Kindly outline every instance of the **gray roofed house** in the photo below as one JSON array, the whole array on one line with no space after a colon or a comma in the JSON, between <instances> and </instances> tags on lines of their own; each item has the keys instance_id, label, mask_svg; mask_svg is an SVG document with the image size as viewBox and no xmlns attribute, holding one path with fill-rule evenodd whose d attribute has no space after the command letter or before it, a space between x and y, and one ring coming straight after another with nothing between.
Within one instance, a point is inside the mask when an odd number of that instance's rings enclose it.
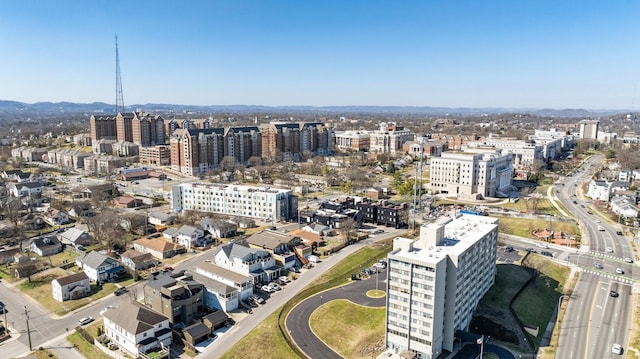
<instances>
[{"instance_id":1,"label":"gray roofed house","mask_svg":"<svg viewBox=\"0 0 640 359\"><path fill-rule=\"evenodd\" d=\"M211 234L215 238L225 238L232 237L236 235L238 226L237 224L226 221L214 219L210 217L205 217L200 220L199 224L203 229Z\"/></svg>"},{"instance_id":2,"label":"gray roofed house","mask_svg":"<svg viewBox=\"0 0 640 359\"><path fill-rule=\"evenodd\" d=\"M134 270L139 270L148 268L158 263L157 259L155 259L151 253L143 253L133 249L130 249L121 254L121 262L127 267Z\"/></svg>"},{"instance_id":3,"label":"gray roofed house","mask_svg":"<svg viewBox=\"0 0 640 359\"><path fill-rule=\"evenodd\" d=\"M178 234L178 229L174 228L169 228L162 232L162 235L166 238L171 239L173 240L177 238Z\"/></svg>"},{"instance_id":4,"label":"gray roofed house","mask_svg":"<svg viewBox=\"0 0 640 359\"><path fill-rule=\"evenodd\" d=\"M269 230L266 230L252 235L244 240L250 245L255 248L261 248L269 251L275 254L279 254L289 252L291 247L292 248L302 243L300 237L292 236L287 234Z\"/></svg>"},{"instance_id":5,"label":"gray roofed house","mask_svg":"<svg viewBox=\"0 0 640 359\"><path fill-rule=\"evenodd\" d=\"M204 304L207 308L215 310L222 310L228 312L238 309L239 303L238 298L239 300L240 293L239 289L223 282L198 273L192 273L193 279L198 282L203 284L205 289L204 298Z\"/></svg>"},{"instance_id":6,"label":"gray roofed house","mask_svg":"<svg viewBox=\"0 0 640 359\"><path fill-rule=\"evenodd\" d=\"M254 283L269 282L277 278L280 274L281 267L276 266L275 260L270 252L262 249L251 248L237 243L229 243L219 247L214 254L214 260L215 264L232 271L245 275L249 275L254 277Z\"/></svg>"},{"instance_id":7,"label":"gray roofed house","mask_svg":"<svg viewBox=\"0 0 640 359\"><path fill-rule=\"evenodd\" d=\"M62 245L55 236L49 236L45 237L39 237L32 240L28 248L33 252L41 256L49 256L58 253L62 251Z\"/></svg>"},{"instance_id":8,"label":"gray roofed house","mask_svg":"<svg viewBox=\"0 0 640 359\"><path fill-rule=\"evenodd\" d=\"M136 359L140 353L145 353L151 350L157 349L161 347L161 343L166 346L170 346L172 342L172 333L169 324L169 319L165 316L150 309L136 302L130 301L122 301L117 308L112 308L103 313L104 320L103 324L105 329L104 333L113 341L118 343L119 347Z\"/></svg>"},{"instance_id":9,"label":"gray roofed house","mask_svg":"<svg viewBox=\"0 0 640 359\"><path fill-rule=\"evenodd\" d=\"M14 197L22 197L32 195L40 195L42 192L43 186L41 182L37 181L31 182L9 183L7 187L10 193L12 193Z\"/></svg>"},{"instance_id":10,"label":"gray roofed house","mask_svg":"<svg viewBox=\"0 0 640 359\"><path fill-rule=\"evenodd\" d=\"M162 212L150 212L148 216L148 219L150 224L159 225L170 225L174 223L175 218L173 214Z\"/></svg>"},{"instance_id":11,"label":"gray roofed house","mask_svg":"<svg viewBox=\"0 0 640 359\"><path fill-rule=\"evenodd\" d=\"M176 238L178 244L185 246L187 248L191 248L204 245L206 241L205 236L204 230L198 226L182 225L178 230Z\"/></svg>"},{"instance_id":12,"label":"gray roofed house","mask_svg":"<svg viewBox=\"0 0 640 359\"><path fill-rule=\"evenodd\" d=\"M214 332L214 331L223 327L228 323L229 317L224 311L218 310L203 317L202 319L203 323L209 327L210 334Z\"/></svg>"},{"instance_id":13,"label":"gray roofed house","mask_svg":"<svg viewBox=\"0 0 640 359\"><path fill-rule=\"evenodd\" d=\"M104 254L94 251L92 251L76 258L76 265L84 271L91 280L96 281L106 281L110 279L118 277L124 270L118 261Z\"/></svg>"},{"instance_id":14,"label":"gray roofed house","mask_svg":"<svg viewBox=\"0 0 640 359\"><path fill-rule=\"evenodd\" d=\"M86 231L79 229L75 227L72 227L57 235L60 241L65 244L72 245L76 247L81 246L86 246L92 244L93 240Z\"/></svg>"}]
</instances>

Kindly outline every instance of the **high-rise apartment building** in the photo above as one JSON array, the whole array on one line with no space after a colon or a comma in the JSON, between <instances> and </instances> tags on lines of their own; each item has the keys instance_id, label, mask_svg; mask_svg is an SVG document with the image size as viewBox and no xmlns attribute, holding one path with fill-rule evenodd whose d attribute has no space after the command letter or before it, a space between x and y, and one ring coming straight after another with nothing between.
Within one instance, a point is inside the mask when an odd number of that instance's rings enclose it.
<instances>
[{"instance_id":1,"label":"high-rise apartment building","mask_svg":"<svg viewBox=\"0 0 640 359\"><path fill-rule=\"evenodd\" d=\"M467 330L478 302L495 282L498 223L497 218L469 215L462 215L455 219L447 217L421 227L419 240L398 237L394 241L393 249L388 256L388 267L386 334L386 346L389 353L398 354L412 352L422 359L436 358L444 350L453 351L454 335L457 330Z\"/></svg>"},{"instance_id":2,"label":"high-rise apartment building","mask_svg":"<svg viewBox=\"0 0 640 359\"><path fill-rule=\"evenodd\" d=\"M599 124L599 120L583 120L578 123L579 127L580 139L598 139Z\"/></svg>"},{"instance_id":3,"label":"high-rise apartment building","mask_svg":"<svg viewBox=\"0 0 640 359\"><path fill-rule=\"evenodd\" d=\"M185 183L172 186L172 208L177 211L188 210L255 218L267 218L276 221L284 220L288 221L296 217L298 205L297 198L291 190L265 187L203 183Z\"/></svg>"},{"instance_id":4,"label":"high-rise apartment building","mask_svg":"<svg viewBox=\"0 0 640 359\"><path fill-rule=\"evenodd\" d=\"M224 128L213 128L211 129L178 129L173 132L170 139L171 165L172 170L192 176L203 175L220 164L225 155L224 150Z\"/></svg>"},{"instance_id":5,"label":"high-rise apartment building","mask_svg":"<svg viewBox=\"0 0 640 359\"><path fill-rule=\"evenodd\" d=\"M116 139L117 135L116 126L116 119L114 116L110 116L92 115L90 118L90 133L92 140L96 141L102 139Z\"/></svg>"},{"instance_id":6,"label":"high-rise apartment building","mask_svg":"<svg viewBox=\"0 0 640 359\"><path fill-rule=\"evenodd\" d=\"M164 120L160 115L153 116L147 113L143 113L135 112L131 122L131 126L132 142L142 147L146 146L165 145L165 137Z\"/></svg>"},{"instance_id":7,"label":"high-rise apartment building","mask_svg":"<svg viewBox=\"0 0 640 359\"><path fill-rule=\"evenodd\" d=\"M118 113L116 116L116 126L117 140L120 141L133 142L133 130L132 123L135 113Z\"/></svg>"},{"instance_id":8,"label":"high-rise apartment building","mask_svg":"<svg viewBox=\"0 0 640 359\"><path fill-rule=\"evenodd\" d=\"M278 160L289 159L298 160L302 156L309 156L319 154L326 154L332 152L332 145L333 131L322 123L316 122L311 123L272 123L267 125L261 126L262 140L262 156L269 159Z\"/></svg>"},{"instance_id":9,"label":"high-rise apartment building","mask_svg":"<svg viewBox=\"0 0 640 359\"><path fill-rule=\"evenodd\" d=\"M261 142L262 138L259 128L254 126L248 126L244 127L230 127L225 130L224 139L224 150L225 156L233 157L238 163L246 163L250 157L260 157L262 148Z\"/></svg>"}]
</instances>

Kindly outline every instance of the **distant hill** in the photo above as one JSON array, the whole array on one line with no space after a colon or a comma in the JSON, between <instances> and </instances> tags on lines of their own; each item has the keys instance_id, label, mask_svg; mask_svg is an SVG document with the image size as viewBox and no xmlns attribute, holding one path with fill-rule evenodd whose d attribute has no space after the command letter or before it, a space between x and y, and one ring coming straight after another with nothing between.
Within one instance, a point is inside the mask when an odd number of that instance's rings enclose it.
<instances>
[{"instance_id":1,"label":"distant hill","mask_svg":"<svg viewBox=\"0 0 640 359\"><path fill-rule=\"evenodd\" d=\"M533 109L511 108L458 108L419 106L325 106L321 107L307 106L281 106L275 107L256 105L215 105L203 106L164 104L135 104L126 107L127 111L140 110L150 112L167 112L182 113L186 112L207 113L313 113L340 114L408 114L466 116L477 116L485 114L510 113L527 113L542 116L567 117L595 117L614 114L627 113L629 110L596 110L574 109ZM96 102L87 104L67 102L39 102L31 104L21 102L0 100L0 113L6 115L31 113L35 114L72 113L113 113L115 106L111 104Z\"/></svg>"}]
</instances>

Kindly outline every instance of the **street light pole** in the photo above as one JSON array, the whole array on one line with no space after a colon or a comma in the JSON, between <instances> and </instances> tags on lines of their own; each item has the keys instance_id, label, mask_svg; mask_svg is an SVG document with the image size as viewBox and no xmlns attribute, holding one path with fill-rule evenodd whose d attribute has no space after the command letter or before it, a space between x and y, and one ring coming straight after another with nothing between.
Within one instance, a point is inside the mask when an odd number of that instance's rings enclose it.
<instances>
[{"instance_id":1,"label":"street light pole","mask_svg":"<svg viewBox=\"0 0 640 359\"><path fill-rule=\"evenodd\" d=\"M32 344L30 332L29 321L29 316L28 311L26 305L24 307L25 313L26 323L28 338L29 346L29 350L32 351Z\"/></svg>"}]
</instances>

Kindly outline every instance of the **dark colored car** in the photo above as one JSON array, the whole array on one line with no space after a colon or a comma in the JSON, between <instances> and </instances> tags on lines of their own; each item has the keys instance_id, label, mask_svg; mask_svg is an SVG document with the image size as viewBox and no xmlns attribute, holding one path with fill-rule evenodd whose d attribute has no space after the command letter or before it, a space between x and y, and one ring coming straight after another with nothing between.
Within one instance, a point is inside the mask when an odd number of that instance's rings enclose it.
<instances>
[{"instance_id":1,"label":"dark colored car","mask_svg":"<svg viewBox=\"0 0 640 359\"><path fill-rule=\"evenodd\" d=\"M541 254L545 256L552 257L553 257L553 254L551 252L547 251L542 251Z\"/></svg>"},{"instance_id":2,"label":"dark colored car","mask_svg":"<svg viewBox=\"0 0 640 359\"><path fill-rule=\"evenodd\" d=\"M623 234L623 232L621 231L616 231L616 234L622 236Z\"/></svg>"},{"instance_id":3,"label":"dark colored car","mask_svg":"<svg viewBox=\"0 0 640 359\"><path fill-rule=\"evenodd\" d=\"M113 293L117 296L119 296L127 292L128 290L125 288L119 288Z\"/></svg>"},{"instance_id":4,"label":"dark colored car","mask_svg":"<svg viewBox=\"0 0 640 359\"><path fill-rule=\"evenodd\" d=\"M513 252L514 250L515 249L511 246L507 246L505 249L506 252Z\"/></svg>"},{"instance_id":5,"label":"dark colored car","mask_svg":"<svg viewBox=\"0 0 640 359\"><path fill-rule=\"evenodd\" d=\"M612 290L610 292L610 296L613 297L618 297L619 295L620 294L616 291Z\"/></svg>"}]
</instances>

